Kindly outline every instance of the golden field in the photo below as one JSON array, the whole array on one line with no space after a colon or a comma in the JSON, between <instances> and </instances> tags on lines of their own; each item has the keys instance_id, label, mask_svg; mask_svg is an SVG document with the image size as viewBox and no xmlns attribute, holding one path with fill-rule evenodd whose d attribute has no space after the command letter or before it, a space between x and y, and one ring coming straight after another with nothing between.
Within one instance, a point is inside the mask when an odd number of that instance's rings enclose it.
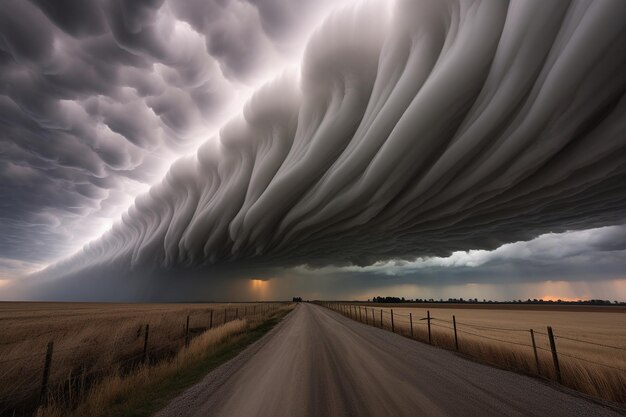
<instances>
[{"instance_id":1,"label":"golden field","mask_svg":"<svg viewBox=\"0 0 626 417\"><path fill-rule=\"evenodd\" d=\"M456 351L453 326L453 315L456 319L459 352L479 361L497 366L551 379L557 379L547 332L547 325L553 328L563 384L587 394L626 404L626 307L528 305L524 306L492 305L379 305L371 303L334 304L330 303L330 307L365 323L365 311L367 307L367 323L380 327L381 309L384 328L391 330L391 309L394 314L394 331L411 338L409 313L413 322L413 337L424 342L428 342L428 327L426 317L429 310L431 319L431 338L434 345ZM534 330L539 362L539 373L532 347L530 329Z\"/></svg>"},{"instance_id":2,"label":"golden field","mask_svg":"<svg viewBox=\"0 0 626 417\"><path fill-rule=\"evenodd\" d=\"M227 322L237 321L252 324L263 320L278 308L279 304L263 303L219 304L115 304L93 303L40 303L2 302L0 308L0 415L29 415L39 402L48 343L53 342L49 382L49 393L57 399L71 403L84 396L95 383L111 375L118 377L133 372L140 366L153 365L162 360L178 357L186 341L187 316L189 316L189 343L191 347L196 336L213 333ZM146 356L143 349L146 345L146 325L149 325ZM207 332L211 324L211 310L214 331Z\"/></svg>"}]
</instances>

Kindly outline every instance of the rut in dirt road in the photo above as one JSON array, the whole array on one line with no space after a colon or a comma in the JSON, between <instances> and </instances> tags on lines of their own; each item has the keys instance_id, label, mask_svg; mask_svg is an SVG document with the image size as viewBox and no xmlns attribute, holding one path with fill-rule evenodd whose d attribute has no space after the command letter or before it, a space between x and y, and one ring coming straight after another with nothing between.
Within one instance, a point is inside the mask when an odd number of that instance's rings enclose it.
<instances>
[{"instance_id":1,"label":"rut in dirt road","mask_svg":"<svg viewBox=\"0 0 626 417\"><path fill-rule=\"evenodd\" d=\"M230 417L255 417L394 416L568 416L619 416L617 412L531 378L472 362L450 352L428 346L389 332L359 323L316 305L300 304L284 321L265 337L236 358L212 372L201 382L176 399L155 417L209 416Z\"/></svg>"}]
</instances>

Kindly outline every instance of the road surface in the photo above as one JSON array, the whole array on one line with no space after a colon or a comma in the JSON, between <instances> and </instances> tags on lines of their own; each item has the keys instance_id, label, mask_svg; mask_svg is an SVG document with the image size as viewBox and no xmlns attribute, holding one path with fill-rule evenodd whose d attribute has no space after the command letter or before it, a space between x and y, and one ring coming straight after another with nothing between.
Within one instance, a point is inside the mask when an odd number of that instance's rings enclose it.
<instances>
[{"instance_id":1,"label":"road surface","mask_svg":"<svg viewBox=\"0 0 626 417\"><path fill-rule=\"evenodd\" d=\"M450 352L432 347L377 328L353 321L325 308L309 304L301 304L267 335L234 359L215 370L161 411L156 417L255 417L394 416L568 416L619 416L618 412L532 378L472 362Z\"/></svg>"}]
</instances>

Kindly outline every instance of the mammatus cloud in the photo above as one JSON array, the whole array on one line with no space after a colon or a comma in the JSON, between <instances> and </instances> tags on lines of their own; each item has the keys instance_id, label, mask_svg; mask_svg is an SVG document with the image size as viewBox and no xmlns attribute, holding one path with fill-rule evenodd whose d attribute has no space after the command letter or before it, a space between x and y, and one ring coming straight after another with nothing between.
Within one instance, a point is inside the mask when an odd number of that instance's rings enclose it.
<instances>
[{"instance_id":1,"label":"mammatus cloud","mask_svg":"<svg viewBox=\"0 0 626 417\"><path fill-rule=\"evenodd\" d=\"M133 267L195 266L243 260L275 265L356 263L362 265L385 259L447 254L458 249L495 247L503 243L530 238L544 232L597 226L623 221L626 184L626 131L624 6L619 2L546 2L406 2L397 2L388 19L384 4L374 2L334 14L311 36L298 78L287 75L263 87L248 103L242 116L225 125L217 139L207 141L194 157L183 158L173 166L164 181L139 198L114 228L58 269L81 268L113 262Z\"/></svg>"},{"instance_id":2,"label":"mammatus cloud","mask_svg":"<svg viewBox=\"0 0 626 417\"><path fill-rule=\"evenodd\" d=\"M327 0L252 1L86 0L4 0L0 9L0 206L0 265L23 263L22 273L76 251L81 245L98 236L130 205L136 196L161 179L174 160L194 150L240 108L242 102L259 82L294 60L300 52L303 42L301 32L309 32L320 14L338 2Z\"/></svg>"},{"instance_id":3,"label":"mammatus cloud","mask_svg":"<svg viewBox=\"0 0 626 417\"><path fill-rule=\"evenodd\" d=\"M421 256L446 256L457 250L496 248L504 243L530 239L544 233L623 223L626 198L626 9L621 1L484 2L434 1L371 2L335 13L321 25L308 42L298 75L285 75L261 88L248 102L242 115L225 125L218 137L207 141L195 155L175 162L163 182L141 196L113 228L74 256L44 271L47 276L85 274L111 264L122 270L201 270L212 265L225 268L344 264L366 265L389 259L414 259Z\"/></svg>"}]
</instances>

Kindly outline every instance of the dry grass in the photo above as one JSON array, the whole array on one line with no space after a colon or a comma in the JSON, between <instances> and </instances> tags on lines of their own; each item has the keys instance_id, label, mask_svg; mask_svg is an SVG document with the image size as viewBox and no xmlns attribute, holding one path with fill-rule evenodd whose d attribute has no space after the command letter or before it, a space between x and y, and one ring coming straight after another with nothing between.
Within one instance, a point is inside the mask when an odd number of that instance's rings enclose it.
<instances>
[{"instance_id":1,"label":"dry grass","mask_svg":"<svg viewBox=\"0 0 626 417\"><path fill-rule=\"evenodd\" d=\"M52 400L48 407L39 410L36 417L72 417L89 416L94 417L104 415L109 406L124 398L138 386L145 386L156 380L161 380L167 378L183 367L214 351L218 346L228 338L243 332L248 328L246 320L235 320L219 327L205 332L200 336L192 341L187 349L182 349L171 359L163 361L155 366L142 366L130 374L124 375L117 373L108 376L95 385L76 409L69 411L65 408L63 403L57 404Z\"/></svg>"},{"instance_id":2,"label":"dry grass","mask_svg":"<svg viewBox=\"0 0 626 417\"><path fill-rule=\"evenodd\" d=\"M391 308L394 312L394 328L396 332L411 338L409 312L413 320L413 338L424 342L428 341L427 320L419 320L426 317L429 309L432 320L431 335L433 344L451 350L455 350L452 316L456 316L459 351L479 361L507 369L529 374L537 375L537 365L533 352L529 329L534 329L539 361L539 375L551 379L557 379L547 334L547 325L552 326L555 333L563 384L584 393L626 405L626 330L626 314L622 311L584 308L563 310L558 308L508 309L504 305L497 309L491 308L483 309L449 308L379 307L367 305L368 323L380 326L380 311L383 310L383 327L391 329ZM363 305L360 318L365 323L365 309ZM621 349L602 347L595 344L611 345ZM577 339L594 343L583 343L564 338Z\"/></svg>"},{"instance_id":3,"label":"dry grass","mask_svg":"<svg viewBox=\"0 0 626 417\"><path fill-rule=\"evenodd\" d=\"M254 322L263 319L269 304L113 304L91 303L0 303L0 409L0 416L17 409L16 415L28 415L38 401L47 343L53 340L54 346L50 376L51 392L69 403L75 402L89 391L91 385L109 375L123 375L138 367L143 359L145 325L149 324L149 361L153 364L162 359L174 357L185 343L186 317L190 315L191 337L209 328L211 310L213 310L213 327L223 325L226 311L226 321L235 320L237 308L241 317L247 312L246 320Z\"/></svg>"}]
</instances>

